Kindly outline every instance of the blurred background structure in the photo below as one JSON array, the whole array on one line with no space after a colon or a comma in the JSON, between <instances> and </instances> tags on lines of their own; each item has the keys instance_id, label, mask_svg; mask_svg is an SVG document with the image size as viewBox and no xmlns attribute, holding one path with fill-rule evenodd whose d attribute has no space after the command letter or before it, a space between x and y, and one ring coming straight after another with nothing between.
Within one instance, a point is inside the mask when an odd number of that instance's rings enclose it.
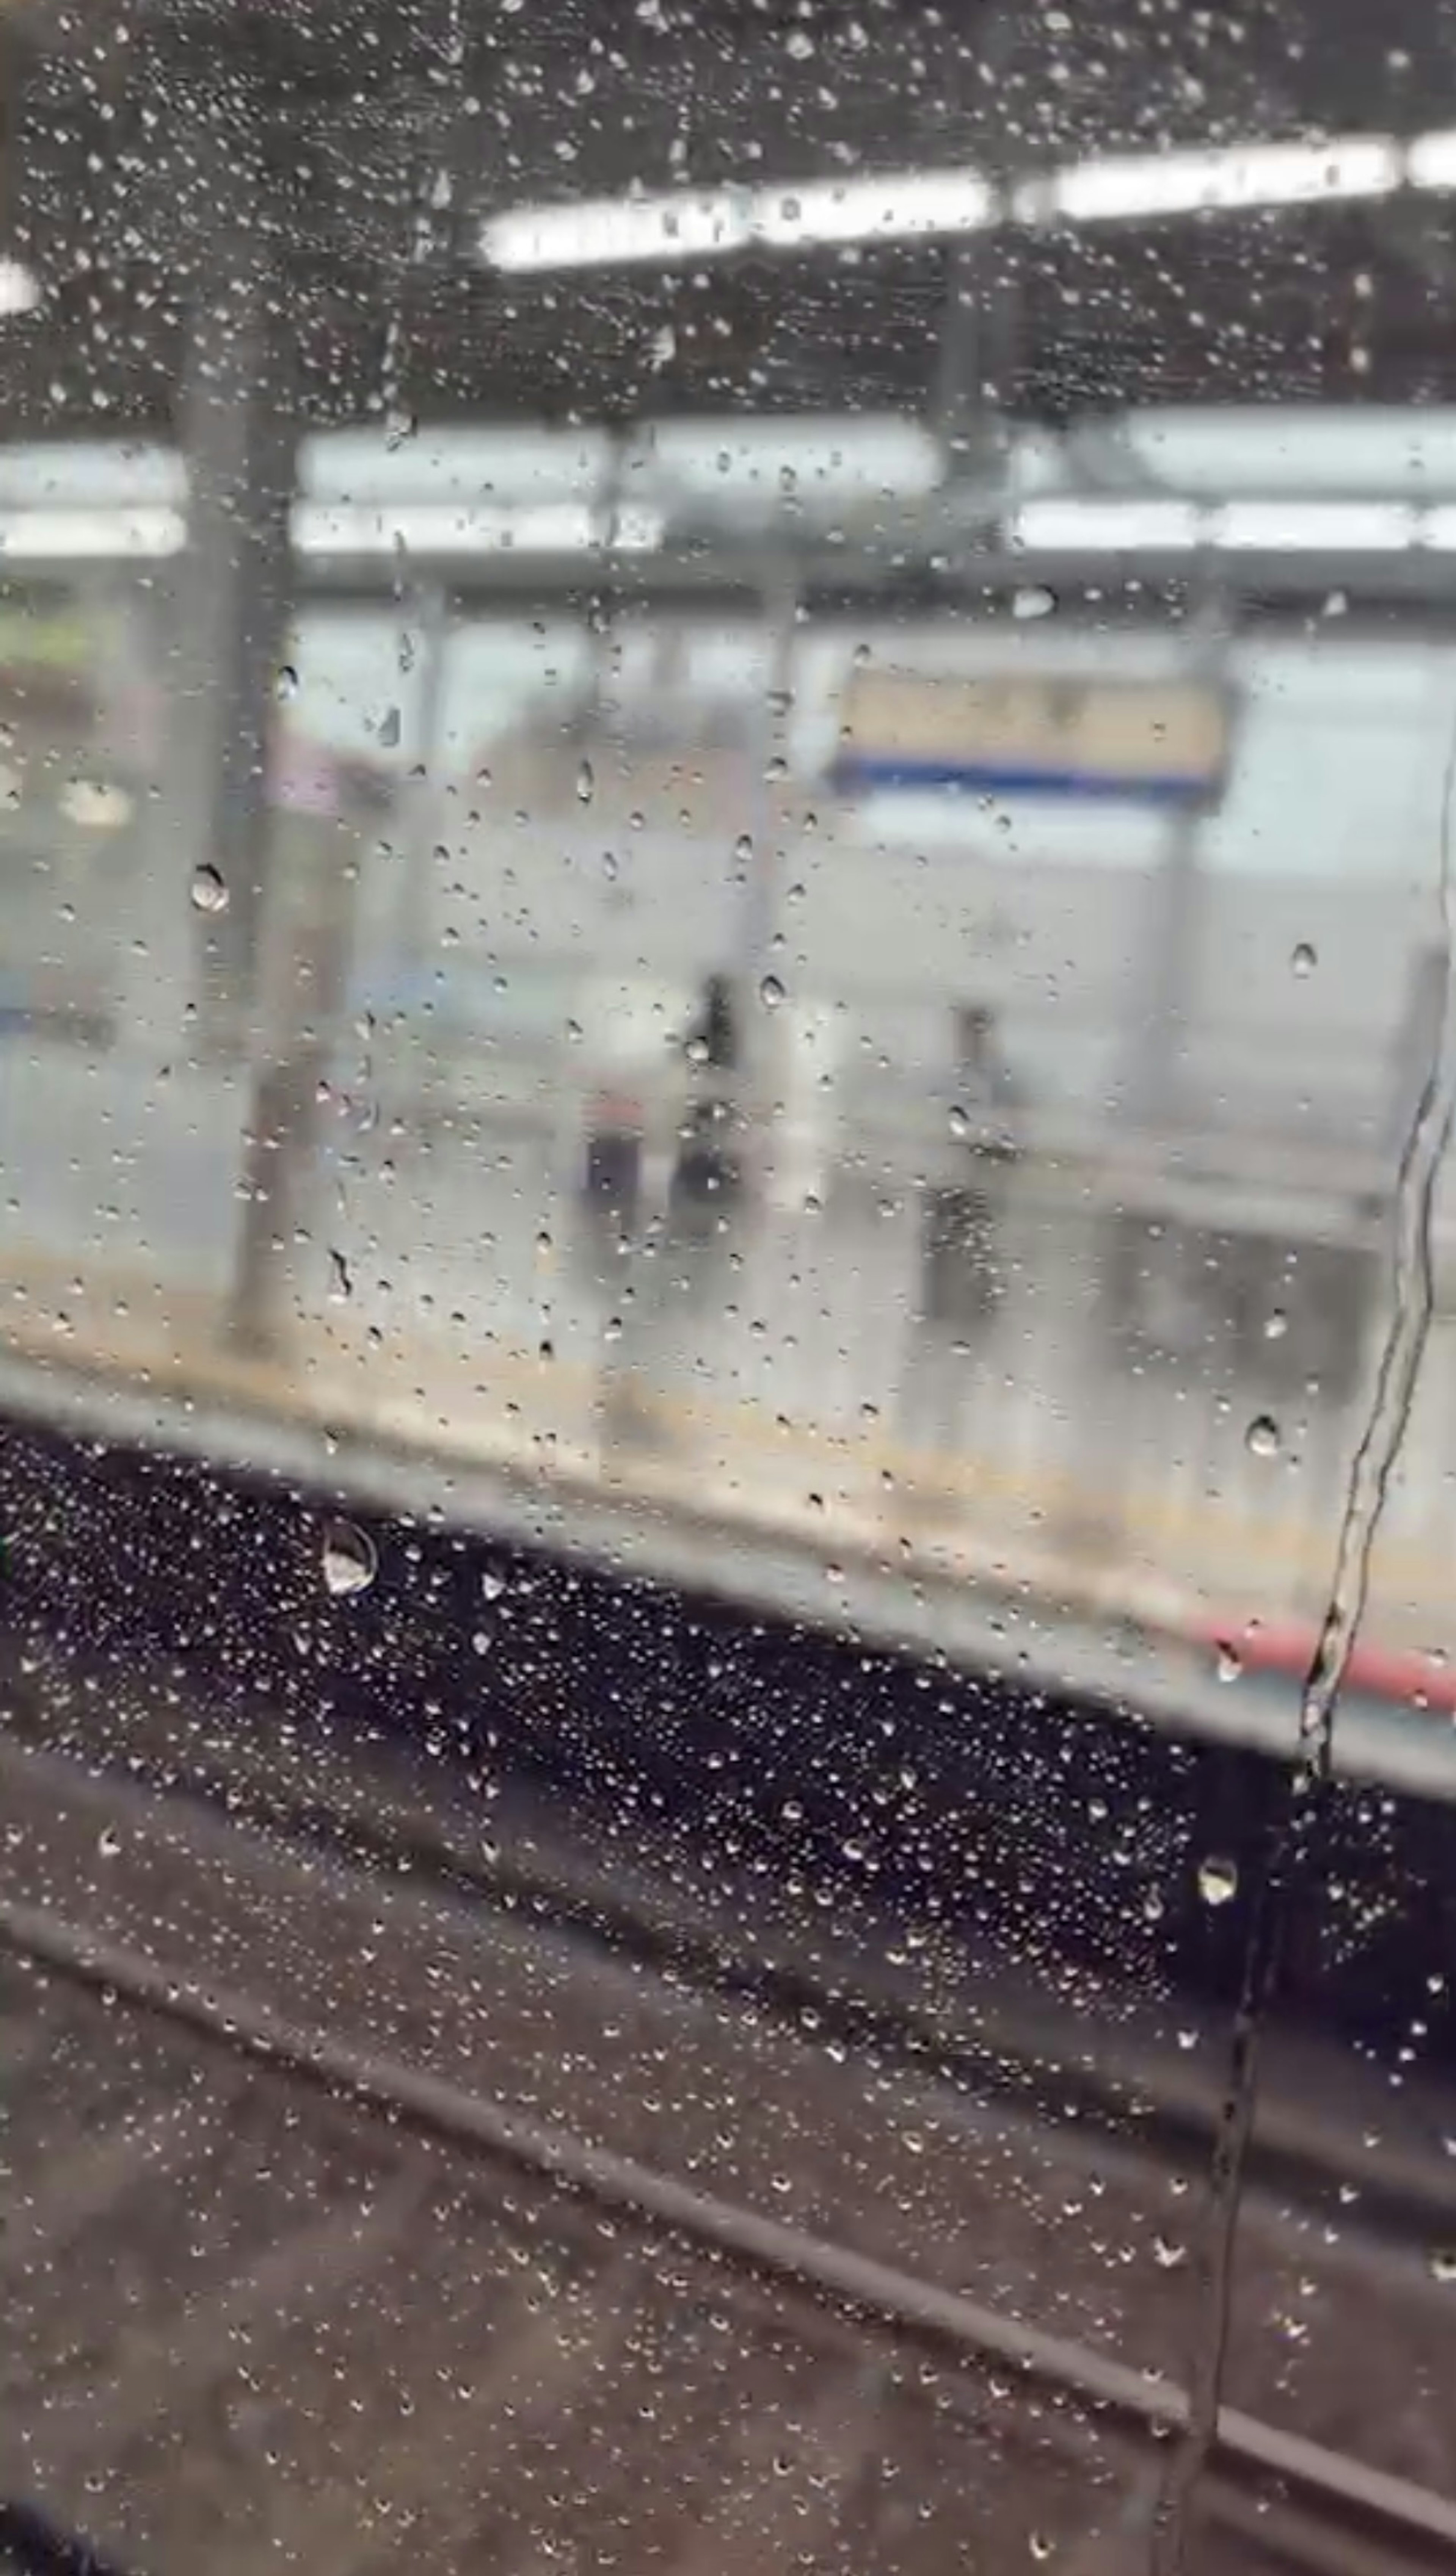
<instances>
[{"instance_id":1,"label":"blurred background structure","mask_svg":"<svg viewBox=\"0 0 1456 2576\"><path fill-rule=\"evenodd\" d=\"M699 1547L731 1590L945 1640L966 1610L1093 1663L1109 1619L1196 1657L1291 1652L1317 1619L1388 1300L1384 1253L1399 1155L1438 1057L1448 971L1440 894L1456 689L1445 611L1456 548L1456 385L1448 326L1456 61L1446 10L1241 9L1228 23L1113 9L1095 31L1028 8L576 9L133 1L6 10L5 362L0 400L5 1376L16 1401L136 1407L179 1438L200 1404L229 1455L405 1457L447 1515L513 1514L556 1539L674 1571ZM1437 1319L1380 1551L1363 1669L1372 1687L1450 1698L1452 1234L1437 1212Z\"/></svg>"},{"instance_id":2,"label":"blurred background structure","mask_svg":"<svg viewBox=\"0 0 1456 2576\"><path fill-rule=\"evenodd\" d=\"M1456 0L1106 0L229 0L0 0L0 2066L16 2083L0 2161L0 2560L26 2566L433 2568L1053 2568L1061 2576L1437 2576L1456 2547L1450 2308L1456 2292L1456 1628L1453 806L1456 802Z\"/></svg>"}]
</instances>

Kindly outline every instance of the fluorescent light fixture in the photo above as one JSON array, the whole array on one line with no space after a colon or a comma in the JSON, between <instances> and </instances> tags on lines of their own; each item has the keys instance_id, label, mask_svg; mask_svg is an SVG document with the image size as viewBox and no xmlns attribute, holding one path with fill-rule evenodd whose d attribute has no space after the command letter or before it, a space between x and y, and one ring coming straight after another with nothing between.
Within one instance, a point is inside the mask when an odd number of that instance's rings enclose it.
<instances>
[{"instance_id":1,"label":"fluorescent light fixture","mask_svg":"<svg viewBox=\"0 0 1456 2576\"><path fill-rule=\"evenodd\" d=\"M603 511L585 503L565 502L526 508L433 504L395 506L298 504L291 515L295 549L306 556L471 555L575 553L604 547L627 551L650 550L662 541L661 515L638 507L619 510L614 524Z\"/></svg>"},{"instance_id":2,"label":"fluorescent light fixture","mask_svg":"<svg viewBox=\"0 0 1456 2576\"><path fill-rule=\"evenodd\" d=\"M151 559L180 553L187 539L184 515L173 509L144 507L132 510L40 508L0 513L0 557L11 561Z\"/></svg>"},{"instance_id":3,"label":"fluorescent light fixture","mask_svg":"<svg viewBox=\"0 0 1456 2576\"><path fill-rule=\"evenodd\" d=\"M1309 144L1249 144L1211 151L1115 156L1074 165L1027 184L1016 200L1024 220L1060 219L1081 222L1377 197L1392 192L1401 180L1401 155L1392 139L1372 136Z\"/></svg>"},{"instance_id":4,"label":"fluorescent light fixture","mask_svg":"<svg viewBox=\"0 0 1456 2576\"><path fill-rule=\"evenodd\" d=\"M1308 503L1270 500L1232 502L1210 513L1211 542L1222 548L1277 551L1396 552L1410 548L1416 541L1420 523L1418 512L1402 504L1355 502Z\"/></svg>"},{"instance_id":5,"label":"fluorescent light fixture","mask_svg":"<svg viewBox=\"0 0 1456 2576\"><path fill-rule=\"evenodd\" d=\"M665 521L660 511L641 505L618 506L613 523L608 527L599 515L598 532L593 541L607 544L613 550L620 552L651 552L661 546L665 533Z\"/></svg>"},{"instance_id":6,"label":"fluorescent light fixture","mask_svg":"<svg viewBox=\"0 0 1456 2576\"><path fill-rule=\"evenodd\" d=\"M488 218L480 234L480 251L489 264L508 273L638 263L674 263L688 258L717 256L743 247L748 237L745 196L726 189L701 195L685 191L618 200L587 200L568 205L516 209Z\"/></svg>"},{"instance_id":7,"label":"fluorescent light fixture","mask_svg":"<svg viewBox=\"0 0 1456 2576\"><path fill-rule=\"evenodd\" d=\"M0 316L19 316L34 310L40 301L40 287L37 278L24 264L8 256L0 256Z\"/></svg>"},{"instance_id":8,"label":"fluorescent light fixture","mask_svg":"<svg viewBox=\"0 0 1456 2576\"><path fill-rule=\"evenodd\" d=\"M659 265L728 255L758 246L776 249L860 244L963 234L983 229L995 219L996 199L989 182L971 170L893 172L884 176L709 192L671 191L633 199L584 201L573 205L522 209L493 216L482 227L479 250L490 265L511 272L648 262Z\"/></svg>"},{"instance_id":9,"label":"fluorescent light fixture","mask_svg":"<svg viewBox=\"0 0 1456 2576\"><path fill-rule=\"evenodd\" d=\"M506 210L486 220L479 236L480 255L490 266L511 273L642 263L667 265L760 247L785 250L970 235L996 225L1003 210L992 183L974 170L945 169L697 192L688 190ZM1111 155L1039 174L1015 187L1007 208L1015 222L1035 226L1340 202L1383 197L1406 182L1425 187L1456 186L1456 131L1430 134L1406 150L1388 135L1353 135L1320 142L1245 142L1209 150Z\"/></svg>"},{"instance_id":10,"label":"fluorescent light fixture","mask_svg":"<svg viewBox=\"0 0 1456 2576\"><path fill-rule=\"evenodd\" d=\"M1409 146L1406 157L1406 174L1410 185L1419 189L1441 190L1456 186L1456 128L1432 131L1418 138Z\"/></svg>"},{"instance_id":11,"label":"fluorescent light fixture","mask_svg":"<svg viewBox=\"0 0 1456 2576\"><path fill-rule=\"evenodd\" d=\"M1186 551L1199 543L1202 513L1196 504L1179 501L1084 501L1076 498L1049 496L1024 503L1012 516L1009 533L1013 543L1031 550L1077 552Z\"/></svg>"},{"instance_id":12,"label":"fluorescent light fixture","mask_svg":"<svg viewBox=\"0 0 1456 2576\"><path fill-rule=\"evenodd\" d=\"M295 550L308 557L387 557L403 553L464 556L571 553L595 550L646 552L660 546L665 529L661 513L637 504L618 508L614 516L586 503L557 503L519 509L424 503L412 506L326 505L303 502L292 509L292 534ZM184 513L163 507L72 509L57 507L0 511L0 560L43 562L62 560L144 560L170 557L184 550L187 534Z\"/></svg>"},{"instance_id":13,"label":"fluorescent light fixture","mask_svg":"<svg viewBox=\"0 0 1456 2576\"><path fill-rule=\"evenodd\" d=\"M879 177L757 191L747 207L749 239L775 247L827 246L961 235L987 228L994 218L997 203L991 185L974 171L908 171Z\"/></svg>"}]
</instances>

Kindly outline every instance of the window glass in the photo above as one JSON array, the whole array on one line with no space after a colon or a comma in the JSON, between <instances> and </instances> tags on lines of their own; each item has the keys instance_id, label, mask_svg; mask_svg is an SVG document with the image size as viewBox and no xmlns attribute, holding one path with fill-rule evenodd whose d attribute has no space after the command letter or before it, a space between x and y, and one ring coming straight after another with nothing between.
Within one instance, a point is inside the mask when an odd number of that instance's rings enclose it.
<instances>
[{"instance_id":1,"label":"window glass","mask_svg":"<svg viewBox=\"0 0 1456 2576\"><path fill-rule=\"evenodd\" d=\"M1456 2215L1452 1045L1455 72L1450 8L970 6L333 0L299 9L86 0L0 10L0 2151L0 2561L20 2568L837 2570L1404 2576L1456 2552Z\"/></svg>"}]
</instances>

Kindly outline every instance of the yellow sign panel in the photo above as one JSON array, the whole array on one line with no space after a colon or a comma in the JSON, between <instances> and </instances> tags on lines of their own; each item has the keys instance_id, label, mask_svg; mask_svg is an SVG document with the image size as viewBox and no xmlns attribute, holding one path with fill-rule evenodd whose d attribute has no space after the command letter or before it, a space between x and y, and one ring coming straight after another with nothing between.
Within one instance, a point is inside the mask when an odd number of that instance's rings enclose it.
<instances>
[{"instance_id":1,"label":"yellow sign panel","mask_svg":"<svg viewBox=\"0 0 1456 2576\"><path fill-rule=\"evenodd\" d=\"M849 792L920 789L1181 803L1215 796L1228 766L1231 708L1226 693L1209 682L1175 679L1141 681L1040 673L961 678L898 672L855 672L847 689L836 776Z\"/></svg>"}]
</instances>

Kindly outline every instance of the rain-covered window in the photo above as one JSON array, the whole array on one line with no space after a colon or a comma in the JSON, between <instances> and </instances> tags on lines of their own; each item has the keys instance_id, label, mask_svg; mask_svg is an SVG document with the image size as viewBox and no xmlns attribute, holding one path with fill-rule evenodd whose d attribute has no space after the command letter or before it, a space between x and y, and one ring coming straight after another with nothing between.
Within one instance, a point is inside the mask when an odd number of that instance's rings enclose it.
<instances>
[{"instance_id":1,"label":"rain-covered window","mask_svg":"<svg viewBox=\"0 0 1456 2576\"><path fill-rule=\"evenodd\" d=\"M1456 2564L1456 1206L1449 1183L1456 777L1456 10L1449 0L1111 0L1097 13L1021 0L10 0L0 43L0 2566L127 2575L813 2571L840 2576L1420 2576Z\"/></svg>"}]
</instances>

